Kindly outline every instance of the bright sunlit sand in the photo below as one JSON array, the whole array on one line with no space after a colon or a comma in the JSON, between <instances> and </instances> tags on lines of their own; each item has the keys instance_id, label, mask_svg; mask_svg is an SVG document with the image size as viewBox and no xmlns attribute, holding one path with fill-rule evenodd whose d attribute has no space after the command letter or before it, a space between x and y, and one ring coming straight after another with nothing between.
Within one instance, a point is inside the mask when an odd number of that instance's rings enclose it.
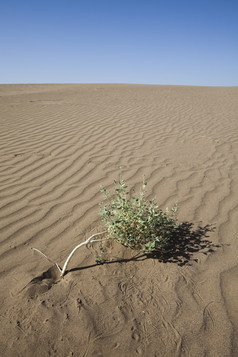
<instances>
[{"instance_id":1,"label":"bright sunlit sand","mask_svg":"<svg viewBox=\"0 0 238 357\"><path fill-rule=\"evenodd\" d=\"M237 205L238 189L238 87L207 87L105 84L65 85L30 85L0 85L0 327L1 356L113 356L192 356L234 356L238 348L238 311L237 307L238 285L238 209ZM179 204L178 219L185 227L178 247L164 257L156 258L133 258L136 253L113 242L106 247L105 264L97 265L94 258L100 254L100 245L81 247L71 260L64 278L59 280L56 267L30 248L37 248L62 265L73 247L95 233L104 230L98 211L102 197L100 186L112 188L114 179L118 179L120 170L130 186L139 190L144 175L148 182L147 198L156 197L161 208L171 207L177 200Z\"/></svg>"}]
</instances>

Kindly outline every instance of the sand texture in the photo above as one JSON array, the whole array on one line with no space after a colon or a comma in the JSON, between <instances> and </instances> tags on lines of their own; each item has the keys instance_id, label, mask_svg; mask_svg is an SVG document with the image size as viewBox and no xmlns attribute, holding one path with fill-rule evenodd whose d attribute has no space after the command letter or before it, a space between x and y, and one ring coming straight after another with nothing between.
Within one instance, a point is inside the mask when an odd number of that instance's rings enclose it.
<instances>
[{"instance_id":1,"label":"sand texture","mask_svg":"<svg viewBox=\"0 0 238 357\"><path fill-rule=\"evenodd\" d=\"M158 357L162 356L219 357L238 356L238 134L238 87L208 87L93 84L89 85L30 85L0 85L0 346L1 356L39 357L46 356L69 357L133 357L139 356ZM113 242L104 243L104 265L96 264L95 257L101 254L98 243L80 248L71 260L65 277L60 280L56 267L31 248L38 248L61 266L73 247L95 233L105 229L98 212L102 196L99 185L112 188L114 179L119 179L120 167L129 187L139 190L144 175L148 182L147 198L155 197L161 208L172 207L176 200L179 204L178 220L183 223L180 236L173 250L163 256L152 259Z\"/></svg>"}]
</instances>

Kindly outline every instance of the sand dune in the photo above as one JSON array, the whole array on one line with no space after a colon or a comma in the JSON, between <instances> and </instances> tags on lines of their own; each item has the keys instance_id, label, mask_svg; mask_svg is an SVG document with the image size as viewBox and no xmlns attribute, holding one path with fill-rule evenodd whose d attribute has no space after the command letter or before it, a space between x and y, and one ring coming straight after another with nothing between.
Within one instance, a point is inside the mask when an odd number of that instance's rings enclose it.
<instances>
[{"instance_id":1,"label":"sand dune","mask_svg":"<svg viewBox=\"0 0 238 357\"><path fill-rule=\"evenodd\" d=\"M1 356L82 356L86 357L115 356L208 356L225 357L238 355L238 205L238 88L103 84L63 85L0 85L0 327L0 344ZM99 244L80 249L70 262L69 270L63 279L58 280L57 269L30 248L38 248L61 265L73 247L94 233L104 230L98 211L101 199L100 184L110 188L119 175L120 169L131 188L139 189L144 175L148 182L148 198L156 197L161 208L171 207L177 200L179 204L178 220L184 223L179 249L162 259L149 259L115 243L106 244L106 264L95 264L95 257L99 252Z\"/></svg>"}]
</instances>

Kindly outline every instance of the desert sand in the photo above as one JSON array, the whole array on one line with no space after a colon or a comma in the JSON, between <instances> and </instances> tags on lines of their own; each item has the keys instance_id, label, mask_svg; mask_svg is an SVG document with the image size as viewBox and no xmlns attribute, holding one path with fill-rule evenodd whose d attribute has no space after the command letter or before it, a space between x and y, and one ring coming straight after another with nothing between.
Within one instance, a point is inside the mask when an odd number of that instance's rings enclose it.
<instances>
[{"instance_id":1,"label":"desert sand","mask_svg":"<svg viewBox=\"0 0 238 357\"><path fill-rule=\"evenodd\" d=\"M238 355L238 103L238 87L210 87L101 84L65 84L29 85L0 85L0 346L1 356L113 357L156 356L225 357ZM174 249L161 257L147 257L113 242L104 243L105 253L100 257L100 243L82 247L74 255L63 279L59 279L56 267L31 248L38 248L61 266L72 249L91 235L105 229L98 212L102 197L100 186L112 189L114 179L118 179L120 171L130 187L139 190L144 175L148 182L147 198L156 198L160 208L172 207L177 200L179 205L178 220L183 223L183 231ZM95 262L96 255L106 262L102 265Z\"/></svg>"}]
</instances>

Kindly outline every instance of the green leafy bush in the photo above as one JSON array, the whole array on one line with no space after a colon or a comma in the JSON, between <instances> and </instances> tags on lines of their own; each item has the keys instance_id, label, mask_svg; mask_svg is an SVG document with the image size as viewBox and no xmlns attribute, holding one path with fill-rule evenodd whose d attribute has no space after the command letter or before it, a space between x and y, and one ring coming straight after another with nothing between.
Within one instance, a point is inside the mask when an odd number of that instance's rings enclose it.
<instances>
[{"instance_id":1,"label":"green leafy bush","mask_svg":"<svg viewBox=\"0 0 238 357\"><path fill-rule=\"evenodd\" d=\"M158 251L165 247L168 244L173 233L179 225L176 218L176 214L178 207L177 202L170 212L167 208L164 213L156 203L155 199L147 201L145 197L145 189L147 184L144 180L142 186L139 197L134 196L130 197L125 181L121 179L118 182L114 180L115 188L113 193L110 192L103 187L101 191L104 195L104 199L100 205L100 214L107 228L110 237L127 247L137 250L143 250L147 252L153 252Z\"/></svg>"}]
</instances>

